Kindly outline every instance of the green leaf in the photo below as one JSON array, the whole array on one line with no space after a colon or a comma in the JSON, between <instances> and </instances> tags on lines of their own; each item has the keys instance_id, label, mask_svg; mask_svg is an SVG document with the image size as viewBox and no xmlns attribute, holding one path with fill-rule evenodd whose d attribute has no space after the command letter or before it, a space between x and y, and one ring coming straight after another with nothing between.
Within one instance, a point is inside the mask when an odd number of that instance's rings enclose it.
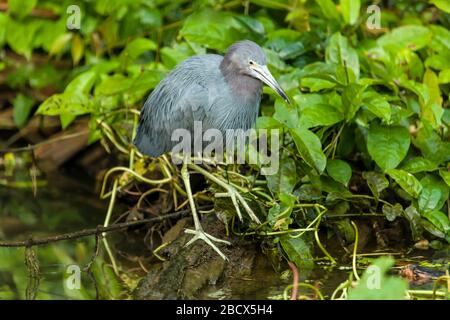
<instances>
[{"instance_id":1,"label":"green leaf","mask_svg":"<svg viewBox=\"0 0 450 320\"><path fill-rule=\"evenodd\" d=\"M272 117L267 117L263 116L258 118L257 119L256 124L256 128L259 129L269 129L282 128L283 124L278 121Z\"/></svg>"},{"instance_id":2,"label":"green leaf","mask_svg":"<svg viewBox=\"0 0 450 320\"><path fill-rule=\"evenodd\" d=\"M411 174L402 170L394 169L387 169L385 172L399 184L401 188L414 198L418 197L422 189L422 186L418 180Z\"/></svg>"},{"instance_id":3,"label":"green leaf","mask_svg":"<svg viewBox=\"0 0 450 320\"><path fill-rule=\"evenodd\" d=\"M429 27L433 34L432 37L431 41L429 45L432 49L440 54L445 54L443 55L448 56L450 52L450 30L442 26L438 25L430 25Z\"/></svg>"},{"instance_id":4,"label":"green leaf","mask_svg":"<svg viewBox=\"0 0 450 320\"><path fill-rule=\"evenodd\" d=\"M325 54L327 63L334 63L351 69L353 73L353 77L347 76L353 82L359 78L360 68L358 55L355 49L351 47L346 37L342 36L338 31L330 39Z\"/></svg>"},{"instance_id":5,"label":"green leaf","mask_svg":"<svg viewBox=\"0 0 450 320\"><path fill-rule=\"evenodd\" d=\"M393 221L398 217L402 216L403 210L402 205L398 203L397 203L393 206L389 206L391 205L384 204L382 208L383 213L388 221Z\"/></svg>"},{"instance_id":6,"label":"green leaf","mask_svg":"<svg viewBox=\"0 0 450 320\"><path fill-rule=\"evenodd\" d=\"M26 123L28 119L35 101L35 100L31 98L20 93L19 93L14 100L13 105L14 109L13 110L13 116L14 122L18 128L22 128Z\"/></svg>"},{"instance_id":7,"label":"green leaf","mask_svg":"<svg viewBox=\"0 0 450 320\"><path fill-rule=\"evenodd\" d=\"M34 37L38 28L38 23L19 23L15 21L11 18L8 18L6 29L5 33L6 41L11 48L17 53L25 56L29 61L33 48L33 43Z\"/></svg>"},{"instance_id":8,"label":"green leaf","mask_svg":"<svg viewBox=\"0 0 450 320\"><path fill-rule=\"evenodd\" d=\"M340 0L340 4L341 12L345 22L350 25L354 25L357 21L359 16L360 7L361 5L360 0Z\"/></svg>"},{"instance_id":9,"label":"green leaf","mask_svg":"<svg viewBox=\"0 0 450 320\"><path fill-rule=\"evenodd\" d=\"M33 9L36 5L37 4L37 0L8 0L8 11L14 15L21 19L27 16Z\"/></svg>"},{"instance_id":10,"label":"green leaf","mask_svg":"<svg viewBox=\"0 0 450 320\"><path fill-rule=\"evenodd\" d=\"M279 99L277 99L275 105L275 112L273 116L274 119L283 124L287 127L290 128L294 128L298 127L298 114L297 109L289 105L288 105L283 101Z\"/></svg>"},{"instance_id":11,"label":"green leaf","mask_svg":"<svg viewBox=\"0 0 450 320\"><path fill-rule=\"evenodd\" d=\"M450 13L450 2L447 0L430 0L430 3L434 4L437 7L441 10L447 12L445 13Z\"/></svg>"},{"instance_id":12,"label":"green leaf","mask_svg":"<svg viewBox=\"0 0 450 320\"><path fill-rule=\"evenodd\" d=\"M153 51L157 49L157 44L152 40L144 38L137 38L127 44L126 48L121 52L120 57L121 62L123 66L127 66L129 63L133 61L141 55L149 51Z\"/></svg>"},{"instance_id":13,"label":"green leaf","mask_svg":"<svg viewBox=\"0 0 450 320\"><path fill-rule=\"evenodd\" d=\"M377 40L378 45L383 47L393 52L396 52L401 50L407 48L411 50L418 50L424 47L428 44L430 40L432 35L431 31L427 28L422 26L416 25L408 25L404 26L401 26L382 36Z\"/></svg>"},{"instance_id":14,"label":"green leaf","mask_svg":"<svg viewBox=\"0 0 450 320\"><path fill-rule=\"evenodd\" d=\"M428 220L436 227L442 232L446 235L450 234L450 222L448 216L442 212L437 210L435 211L430 211L422 214L422 216Z\"/></svg>"},{"instance_id":15,"label":"green leaf","mask_svg":"<svg viewBox=\"0 0 450 320\"><path fill-rule=\"evenodd\" d=\"M67 128L76 118L78 116L68 113L61 113L60 116L61 126L63 130Z\"/></svg>"},{"instance_id":16,"label":"green leaf","mask_svg":"<svg viewBox=\"0 0 450 320\"><path fill-rule=\"evenodd\" d=\"M219 12L208 9L207 10L197 11L186 18L180 31L180 35L189 41L191 41L213 49L224 50L236 41L241 39L246 32L244 26L234 18L233 14L225 11Z\"/></svg>"},{"instance_id":17,"label":"green leaf","mask_svg":"<svg viewBox=\"0 0 450 320\"><path fill-rule=\"evenodd\" d=\"M346 162L342 160L334 159L330 159L327 161L327 165L326 169L329 176L335 180L347 186L350 180L352 172L350 165Z\"/></svg>"},{"instance_id":18,"label":"green leaf","mask_svg":"<svg viewBox=\"0 0 450 320\"><path fill-rule=\"evenodd\" d=\"M439 74L438 80L439 84L445 84L450 83L450 68L448 69L442 70Z\"/></svg>"},{"instance_id":19,"label":"green leaf","mask_svg":"<svg viewBox=\"0 0 450 320\"><path fill-rule=\"evenodd\" d=\"M439 173L442 178L449 187L450 185L450 172L447 170L441 169L443 170L439 170Z\"/></svg>"},{"instance_id":20,"label":"green leaf","mask_svg":"<svg viewBox=\"0 0 450 320\"><path fill-rule=\"evenodd\" d=\"M424 172L424 171L428 172L433 171L437 169L437 165L431 161L423 157L414 157L405 162L401 169L408 172L413 173Z\"/></svg>"},{"instance_id":21,"label":"green leaf","mask_svg":"<svg viewBox=\"0 0 450 320\"><path fill-rule=\"evenodd\" d=\"M450 160L450 142L444 142L436 131L434 131L431 125L427 122L423 121L421 126L417 133L416 137L413 141L414 145L421 150L423 156L433 162L437 164Z\"/></svg>"},{"instance_id":22,"label":"green leaf","mask_svg":"<svg viewBox=\"0 0 450 320\"><path fill-rule=\"evenodd\" d=\"M353 83L347 86L346 86L343 92L342 97L343 104L345 107L345 119L349 120L353 119L356 113L359 109L361 107L363 94L366 86L361 85Z\"/></svg>"},{"instance_id":23,"label":"green leaf","mask_svg":"<svg viewBox=\"0 0 450 320\"><path fill-rule=\"evenodd\" d=\"M325 17L329 19L338 20L339 18L339 14L336 8L336 6L333 2L332 0L316 0L316 2L319 6L321 9Z\"/></svg>"},{"instance_id":24,"label":"green leaf","mask_svg":"<svg viewBox=\"0 0 450 320\"><path fill-rule=\"evenodd\" d=\"M305 128L309 128L319 126L330 126L344 120L344 115L338 110L334 107L330 105L326 104L316 104L307 106L301 109L300 114L300 126Z\"/></svg>"},{"instance_id":25,"label":"green leaf","mask_svg":"<svg viewBox=\"0 0 450 320\"><path fill-rule=\"evenodd\" d=\"M388 187L389 186L389 182L385 176L384 174L372 171L368 172L363 172L362 176L366 181L374 196L378 199L382 191Z\"/></svg>"},{"instance_id":26,"label":"green leaf","mask_svg":"<svg viewBox=\"0 0 450 320\"><path fill-rule=\"evenodd\" d=\"M287 235L280 237L280 242L283 249L286 253L290 261L292 261L299 269L303 270L308 269L312 269L314 265L313 259L310 248L306 242L301 238L293 238Z\"/></svg>"},{"instance_id":27,"label":"green leaf","mask_svg":"<svg viewBox=\"0 0 450 320\"><path fill-rule=\"evenodd\" d=\"M413 205L410 205L409 207L404 210L405 214L405 216L409 222L411 228L413 240L418 240L420 237L423 231L421 221L421 216L417 210Z\"/></svg>"},{"instance_id":28,"label":"green leaf","mask_svg":"<svg viewBox=\"0 0 450 320\"><path fill-rule=\"evenodd\" d=\"M75 35L72 39L71 50L72 60L74 65L78 65L79 61L80 61L84 54L84 44L83 40L79 35Z\"/></svg>"},{"instance_id":29,"label":"green leaf","mask_svg":"<svg viewBox=\"0 0 450 320\"><path fill-rule=\"evenodd\" d=\"M408 130L406 128L398 126L383 126L376 124L371 124L368 134L367 141L367 147L370 155L380 168L384 169L392 169L397 167L399 163L403 160L407 153L410 145L410 138Z\"/></svg>"},{"instance_id":30,"label":"green leaf","mask_svg":"<svg viewBox=\"0 0 450 320\"><path fill-rule=\"evenodd\" d=\"M298 151L306 163L313 168L315 168L319 173L323 172L326 166L327 159L322 150L320 139L312 132L306 129L302 128L296 128L290 130L291 134L293 138Z\"/></svg>"},{"instance_id":31,"label":"green leaf","mask_svg":"<svg viewBox=\"0 0 450 320\"><path fill-rule=\"evenodd\" d=\"M80 74L76 77L69 83L64 91L65 94L73 95L74 94L88 94L93 86L97 78L97 73L98 72L90 70L92 71L86 71Z\"/></svg>"},{"instance_id":32,"label":"green leaf","mask_svg":"<svg viewBox=\"0 0 450 320\"><path fill-rule=\"evenodd\" d=\"M295 162L292 158L283 158L280 162L280 166L278 172L275 174L266 176L268 188L275 194L285 193L288 194L293 191L295 186L298 181Z\"/></svg>"},{"instance_id":33,"label":"green leaf","mask_svg":"<svg viewBox=\"0 0 450 320\"><path fill-rule=\"evenodd\" d=\"M62 52L62 51L72 38L73 37L73 33L71 33L67 32L67 33L62 34L55 39L52 44L49 53L51 55L56 55Z\"/></svg>"},{"instance_id":34,"label":"green leaf","mask_svg":"<svg viewBox=\"0 0 450 320\"><path fill-rule=\"evenodd\" d=\"M440 179L432 175L427 175L419 182L423 187L419 197L418 202L419 209L422 214L425 212L437 210L441 209L444 204L448 199L449 195L449 187Z\"/></svg>"},{"instance_id":35,"label":"green leaf","mask_svg":"<svg viewBox=\"0 0 450 320\"><path fill-rule=\"evenodd\" d=\"M372 265L368 267L359 281L356 288L349 288L347 298L350 300L401 300L405 299L406 291L408 288L408 283L404 280L395 276L388 276L387 273L394 264L395 260L390 257L382 257L375 260Z\"/></svg>"},{"instance_id":36,"label":"green leaf","mask_svg":"<svg viewBox=\"0 0 450 320\"><path fill-rule=\"evenodd\" d=\"M373 91L371 92L365 92L363 95L363 102L367 109L379 118L383 120L384 122L389 123L391 118L391 108L389 103L384 96L383 96Z\"/></svg>"}]
</instances>

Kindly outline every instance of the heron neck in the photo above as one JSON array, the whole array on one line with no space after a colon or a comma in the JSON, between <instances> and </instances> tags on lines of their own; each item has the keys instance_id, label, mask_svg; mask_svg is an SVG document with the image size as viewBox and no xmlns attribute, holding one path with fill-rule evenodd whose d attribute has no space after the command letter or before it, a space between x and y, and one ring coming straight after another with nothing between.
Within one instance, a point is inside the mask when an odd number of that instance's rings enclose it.
<instances>
[{"instance_id":1,"label":"heron neck","mask_svg":"<svg viewBox=\"0 0 450 320\"><path fill-rule=\"evenodd\" d=\"M250 76L245 75L240 73L236 68L233 68L231 64L227 64L225 58L220 67L222 74L232 93L241 99L249 101L257 101L260 97L262 90L263 85L261 81Z\"/></svg>"}]
</instances>

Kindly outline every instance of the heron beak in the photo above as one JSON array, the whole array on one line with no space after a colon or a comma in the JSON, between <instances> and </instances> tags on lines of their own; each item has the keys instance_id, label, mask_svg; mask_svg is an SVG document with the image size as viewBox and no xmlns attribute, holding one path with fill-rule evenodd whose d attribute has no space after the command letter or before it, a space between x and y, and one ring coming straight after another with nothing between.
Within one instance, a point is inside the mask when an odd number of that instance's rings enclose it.
<instances>
[{"instance_id":1,"label":"heron beak","mask_svg":"<svg viewBox=\"0 0 450 320\"><path fill-rule=\"evenodd\" d=\"M290 101L288 97L270 72L266 65L261 65L255 64L251 66L250 67L253 72L253 76L260 80L266 84L274 90L290 105Z\"/></svg>"}]
</instances>

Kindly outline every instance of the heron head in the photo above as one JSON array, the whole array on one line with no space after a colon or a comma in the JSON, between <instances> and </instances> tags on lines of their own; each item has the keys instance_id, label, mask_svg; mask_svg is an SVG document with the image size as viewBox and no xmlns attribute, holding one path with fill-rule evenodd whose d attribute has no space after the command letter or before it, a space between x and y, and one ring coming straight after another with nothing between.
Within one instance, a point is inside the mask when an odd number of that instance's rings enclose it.
<instances>
[{"instance_id":1,"label":"heron head","mask_svg":"<svg viewBox=\"0 0 450 320\"><path fill-rule=\"evenodd\" d=\"M232 45L228 50L225 59L228 60L233 69L242 74L260 80L274 90L288 103L290 102L288 97L271 73L266 65L266 56L260 45L248 40L240 41Z\"/></svg>"}]
</instances>

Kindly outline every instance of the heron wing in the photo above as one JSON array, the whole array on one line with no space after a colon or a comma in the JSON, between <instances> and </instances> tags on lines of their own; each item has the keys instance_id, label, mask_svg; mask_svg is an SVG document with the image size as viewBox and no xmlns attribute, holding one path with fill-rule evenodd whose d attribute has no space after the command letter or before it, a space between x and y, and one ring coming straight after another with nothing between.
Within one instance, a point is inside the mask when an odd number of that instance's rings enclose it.
<instances>
[{"instance_id":1,"label":"heron wing","mask_svg":"<svg viewBox=\"0 0 450 320\"><path fill-rule=\"evenodd\" d=\"M209 93L207 84L207 80L204 75L205 68L204 61L191 58L182 63L163 80L159 84L148 98L141 112L140 122L138 127L135 144L140 151L151 156L158 156L171 150L178 141L172 141L172 133L177 129L187 129L192 135L193 129L194 121L204 121L206 115L206 111L209 110ZM207 64L206 68L211 68L211 64Z\"/></svg>"}]
</instances>

